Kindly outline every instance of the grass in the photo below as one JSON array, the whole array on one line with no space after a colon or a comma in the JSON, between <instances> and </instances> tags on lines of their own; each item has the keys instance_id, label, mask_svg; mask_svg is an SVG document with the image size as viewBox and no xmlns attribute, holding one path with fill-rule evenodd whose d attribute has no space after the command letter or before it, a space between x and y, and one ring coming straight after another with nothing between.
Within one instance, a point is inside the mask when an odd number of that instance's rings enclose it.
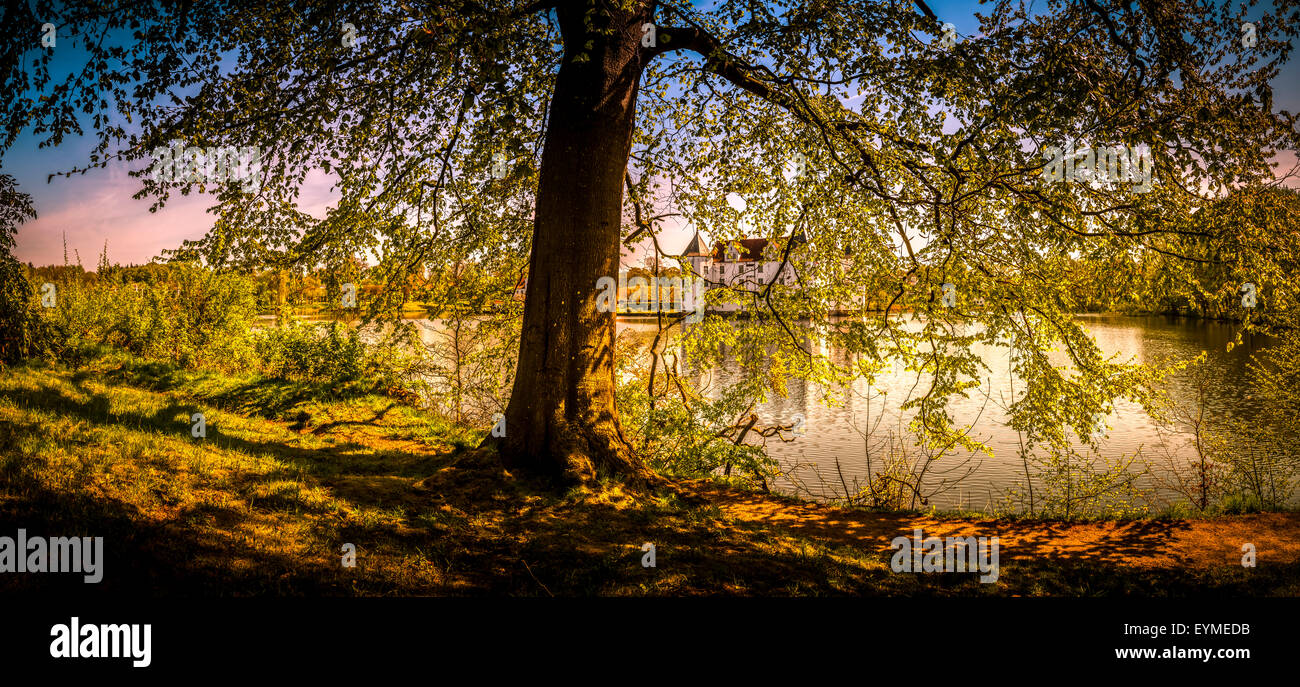
<instances>
[{"instance_id":1,"label":"grass","mask_svg":"<svg viewBox=\"0 0 1300 687\"><path fill-rule=\"evenodd\" d=\"M19 527L48 536L104 536L105 581L85 586L76 575L0 575L4 592L191 595L793 595L1079 595L1300 594L1300 573L1285 544L1269 545L1300 524L1292 513L1208 520L1205 527L1260 529L1261 566L1247 570L1216 553L1202 559L1184 554L1176 542L1198 545L1196 530L1184 521L1109 524L1113 531L1069 530L1090 525L847 511L736 490L707 481L687 482L652 493L630 492L614 481L565 490L505 471L491 453L475 449L484 430L460 427L388 398L252 376L191 372L110 355L77 369L29 365L0 371L0 535L12 536ZM892 574L888 541L918 526L990 531L1007 540L999 583L984 585L968 574ZM1142 546L1158 546L1174 541L1166 557L1141 561ZM207 437L192 437L190 417L203 412ZM656 568L641 566L645 542L656 546ZM356 567L341 565L343 544L357 547ZM1221 534L1222 542L1203 542L1213 553L1238 544Z\"/></svg>"}]
</instances>

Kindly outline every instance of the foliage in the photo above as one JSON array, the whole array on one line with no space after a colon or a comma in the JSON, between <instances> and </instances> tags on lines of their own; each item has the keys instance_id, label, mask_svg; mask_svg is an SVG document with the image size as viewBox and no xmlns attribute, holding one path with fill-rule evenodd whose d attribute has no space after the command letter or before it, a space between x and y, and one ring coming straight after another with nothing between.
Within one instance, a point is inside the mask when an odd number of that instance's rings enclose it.
<instances>
[{"instance_id":1,"label":"foliage","mask_svg":"<svg viewBox=\"0 0 1300 687\"><path fill-rule=\"evenodd\" d=\"M763 445L746 442L746 438L764 440L775 433L767 427L755 427L757 419L752 413L753 405L743 392L736 389L724 390L715 400L695 391L693 386L683 385L674 370L657 370L656 389L668 389L654 394L650 392L650 373L637 346L629 344L620 364L623 381L618 390L618 401L625 414L626 429L636 449L651 468L662 474L690 478L732 475L733 470L740 476L766 489L770 478L776 476L776 461L766 455Z\"/></svg>"},{"instance_id":2,"label":"foliage","mask_svg":"<svg viewBox=\"0 0 1300 687\"><path fill-rule=\"evenodd\" d=\"M26 268L7 253L0 256L0 366L11 364L39 353L49 347L49 332L41 318L35 289L28 279Z\"/></svg>"},{"instance_id":3,"label":"foliage","mask_svg":"<svg viewBox=\"0 0 1300 687\"><path fill-rule=\"evenodd\" d=\"M1204 364L1204 354L1191 368L1191 397L1184 402L1168 401L1163 417L1173 437L1183 437L1181 447L1194 457L1190 463L1174 454L1152 470L1159 482L1187 500L1199 512L1234 512L1284 509L1292 506L1291 499L1300 478L1300 452L1294 439L1300 435L1300 425L1292 411L1300 407L1300 386L1290 382L1297 376L1296 339L1300 333L1291 333L1276 345L1257 355L1249 370L1249 384L1260 411L1249 416L1234 416L1214 412L1207 404L1207 389L1216 381Z\"/></svg>"},{"instance_id":4,"label":"foliage","mask_svg":"<svg viewBox=\"0 0 1300 687\"><path fill-rule=\"evenodd\" d=\"M431 383L426 390L426 400L447 417L459 422L489 424L496 414L504 412L514 377L522 317L522 304L512 297L517 275L490 272L481 264L466 259L457 261L448 269L433 273L423 286L434 308L442 316L430 323L423 353L428 363Z\"/></svg>"},{"instance_id":5,"label":"foliage","mask_svg":"<svg viewBox=\"0 0 1300 687\"><path fill-rule=\"evenodd\" d=\"M103 258L98 272L84 279L66 279L56 283L58 299L46 316L72 360L81 359L104 346L115 347L149 359L164 360L187 366L204 366L219 369L238 369L250 362L247 333L255 312L252 282L245 276L228 272L218 272L183 263L127 268L111 268Z\"/></svg>"},{"instance_id":6,"label":"foliage","mask_svg":"<svg viewBox=\"0 0 1300 687\"><path fill-rule=\"evenodd\" d=\"M1126 304L1135 311L1195 314L1201 317L1239 320L1252 329L1268 332L1293 326L1295 314L1300 311L1300 293L1294 286L1294 276L1300 272L1300 233L1295 226L1300 213L1300 190L1271 185L1239 188L1206 205L1187 218L1171 217L1166 222L1173 231L1154 242L1151 250L1097 270L1127 295ZM1243 305L1244 285L1251 284L1256 295L1250 307Z\"/></svg>"},{"instance_id":7,"label":"foliage","mask_svg":"<svg viewBox=\"0 0 1300 687\"><path fill-rule=\"evenodd\" d=\"M1144 495L1137 485L1142 470L1135 468L1139 455L1125 455L1111 458L1094 451L1080 451L1071 446L1046 446L1043 451L1034 453L1029 460L1039 481L1035 488L1035 516L1067 519L1083 517L1130 517L1146 512Z\"/></svg>"},{"instance_id":8,"label":"foliage","mask_svg":"<svg viewBox=\"0 0 1300 687\"><path fill-rule=\"evenodd\" d=\"M1275 345L1257 356L1250 369L1251 386L1261 409L1258 419L1251 422L1239 421L1232 434L1245 439L1234 445L1229 466L1228 482L1232 491L1244 498L1253 499L1260 507L1272 509L1289 505L1296 488L1300 486L1300 367L1300 328L1287 330Z\"/></svg>"},{"instance_id":9,"label":"foliage","mask_svg":"<svg viewBox=\"0 0 1300 687\"><path fill-rule=\"evenodd\" d=\"M27 276L26 270L13 255L14 237L20 222L37 217L30 196L18 190L16 180L9 174L0 174L0 367L43 352L52 344L51 333L40 318L34 288Z\"/></svg>"},{"instance_id":10,"label":"foliage","mask_svg":"<svg viewBox=\"0 0 1300 687\"><path fill-rule=\"evenodd\" d=\"M941 18L902 2L763 3L581 2L263 3L137 5L68 12L49 0L18 8L14 25L54 21L69 44L88 53L82 79L100 89L59 87L48 53L11 45L0 116L10 125L1 152L28 126L53 145L84 126L74 113L89 112L99 141L88 166L143 157L175 138L193 146L258 146L265 162L254 194L233 183L217 185L218 219L212 232L183 249L213 265L329 266L331 289L370 251L388 289L405 289L408 276L469 261L498 276L522 272L536 207L565 199L535 197L544 163L577 153L544 148L549 112L563 66L591 62L594 41L656 23L658 42L609 82L638 85L627 168L593 170L608 189L627 190L624 226L574 226L575 244L598 231L655 243L667 217L684 216L714 239L806 237L785 256L799 265L799 287L728 285L710 292L710 301L744 303L751 317L736 321L710 316L679 342L692 367L734 361L744 370L732 393L751 403L782 393L790 375L831 387L874 377L895 359L917 375L918 393L900 401L923 448L986 449L952 418L951 403L978 391L987 370L974 350L980 345L1008 348L1025 389L1010 407L1011 425L1045 454L1069 512L1079 465L1067 434L1083 434L1122 397L1146 404L1155 372L1136 362L1106 359L1072 314L1118 300L1082 297L1072 277L1109 270L1146 287L1141 299L1222 314L1239 282L1254 280L1275 312L1294 264L1277 259L1273 241L1295 222L1270 208L1252 241L1236 204L1273 184L1272 151L1297 148L1296 116L1274 110L1270 78L1289 60L1300 25L1296 8L1259 9L1260 45L1243 46L1239 9L1200 2L991 2L975 33L949 46L939 41ZM1148 147L1154 173L1149 192L1099 179L1053 184L1043 179L1045 149L1075 143ZM336 179L340 201L319 219L299 206L302 180L319 171ZM833 319L826 313L865 294L889 295L885 317ZM708 422L677 412L661 420L693 432L691 471L719 459L700 448ZM141 193L158 201L203 187L200 182L143 179ZM657 408L665 392L651 371L644 405ZM376 298L371 315L390 314L401 297ZM339 38L345 21L363 30L355 46ZM957 286L955 306L936 297L945 282ZM571 296L585 303L597 290L594 278ZM652 370L668 365L659 348L651 346ZM1048 360L1054 348L1069 354L1066 367ZM553 260L532 268L559 271L571 266ZM807 172L786 174L797 153ZM1244 315L1245 327L1261 326L1265 317ZM687 388L681 402L704 413ZM852 353L834 360L822 348Z\"/></svg>"},{"instance_id":11,"label":"foliage","mask_svg":"<svg viewBox=\"0 0 1300 687\"><path fill-rule=\"evenodd\" d=\"M334 321L323 323L305 323L290 319L284 326L263 328L252 333L252 347L265 374L287 379L320 382L356 390L361 389L380 392L405 389L418 384L418 359L414 348L416 335L410 326L400 327L384 335L373 328L365 329Z\"/></svg>"}]
</instances>

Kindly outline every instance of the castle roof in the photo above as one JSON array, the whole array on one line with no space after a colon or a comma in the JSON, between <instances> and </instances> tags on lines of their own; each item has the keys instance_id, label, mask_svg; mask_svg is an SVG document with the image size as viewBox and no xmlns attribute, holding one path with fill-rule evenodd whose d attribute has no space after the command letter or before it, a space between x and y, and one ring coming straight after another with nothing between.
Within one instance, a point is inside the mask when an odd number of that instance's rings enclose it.
<instances>
[{"instance_id":1,"label":"castle roof","mask_svg":"<svg viewBox=\"0 0 1300 687\"><path fill-rule=\"evenodd\" d=\"M716 242L710 256L716 260L724 260L731 244L739 244L740 250L736 262L744 262L765 261L775 259L771 256L764 256L770 242L779 251L784 250L783 242L787 240L792 241L796 246L807 242L805 235L802 231L792 236L781 239L771 240L764 238L740 239L733 242Z\"/></svg>"},{"instance_id":2,"label":"castle roof","mask_svg":"<svg viewBox=\"0 0 1300 687\"><path fill-rule=\"evenodd\" d=\"M731 242L716 242L710 256L716 260L725 260L733 244L739 244L739 255L736 261L740 262L761 261L765 260L764 251L769 243L769 239L761 238L741 239Z\"/></svg>"},{"instance_id":3,"label":"castle roof","mask_svg":"<svg viewBox=\"0 0 1300 687\"><path fill-rule=\"evenodd\" d=\"M730 246L736 243L739 247L739 254L737 262L748 262L765 261L772 258L763 255L769 243L773 243L779 249L783 248L783 240L791 240L797 245L808 242L805 235L802 231L792 236L773 241L765 238L744 238L729 242L722 241L716 242L708 252L705 252L698 230L696 232L679 257L708 257L718 261L725 261Z\"/></svg>"},{"instance_id":4,"label":"castle roof","mask_svg":"<svg viewBox=\"0 0 1300 687\"><path fill-rule=\"evenodd\" d=\"M696 231L692 239L684 249L680 257L707 257L708 254L704 252L701 244L699 232Z\"/></svg>"}]
</instances>

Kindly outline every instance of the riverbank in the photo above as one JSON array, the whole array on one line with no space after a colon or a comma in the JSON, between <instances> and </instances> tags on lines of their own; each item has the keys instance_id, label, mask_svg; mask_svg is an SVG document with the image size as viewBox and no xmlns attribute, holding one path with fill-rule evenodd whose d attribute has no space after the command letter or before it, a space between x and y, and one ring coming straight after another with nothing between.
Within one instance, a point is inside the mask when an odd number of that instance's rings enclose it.
<instances>
[{"instance_id":1,"label":"riverbank","mask_svg":"<svg viewBox=\"0 0 1300 687\"><path fill-rule=\"evenodd\" d=\"M1184 520L1073 522L986 519L840 509L741 490L703 479L649 493L630 492L615 482L561 491L502 469L491 454L474 449L483 431L454 425L380 395L319 401L328 391L277 380L190 372L118 359L101 359L81 369L18 367L0 372L0 536L13 536L17 529L52 536L105 537L104 582L91 586L65 575L0 575L0 590L95 594L312 595L1154 595L1300 595L1300 513L1277 513ZM997 583L981 584L975 574L892 573L890 541L918 528L928 536L1000 537L1000 571ZM1257 568L1241 566L1243 543L1255 545ZM344 543L356 546L356 567L342 565ZM646 542L655 546L655 568L643 567ZM205 437L195 437L193 414L203 413Z\"/></svg>"}]
</instances>

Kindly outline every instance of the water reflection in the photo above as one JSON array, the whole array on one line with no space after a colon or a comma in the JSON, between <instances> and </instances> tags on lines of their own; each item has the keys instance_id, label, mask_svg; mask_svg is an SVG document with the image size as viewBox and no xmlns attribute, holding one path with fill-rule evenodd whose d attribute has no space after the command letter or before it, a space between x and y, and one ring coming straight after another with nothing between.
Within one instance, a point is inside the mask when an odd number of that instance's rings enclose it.
<instances>
[{"instance_id":1,"label":"water reflection","mask_svg":"<svg viewBox=\"0 0 1300 687\"><path fill-rule=\"evenodd\" d=\"M787 379L787 396L770 398L755 408L762 424L792 424L802 419L805 434L788 443L769 438L765 443L768 453L791 475L773 486L792 492L797 486L823 498L842 493L841 483L866 482L869 449L878 471L883 444L892 434L903 438L912 413L899 410L905 399L923 391L929 379L904 370L896 363L885 368L872 386L860 379L848 387L826 389L798 378ZM1192 359L1206 350L1207 364L1216 381L1207 392L1206 409L1213 415L1251 417L1258 409L1246 386L1248 357L1268 343L1264 336L1247 337L1229 353L1225 346L1237 336L1233 325L1171 318L1082 315L1078 320L1094 337L1105 355L1119 354L1119 360L1153 364ZM931 487L947 484L952 486L929 501L940 508L990 509L1002 501L1007 489L1024 480L1024 467L1018 453L1022 437L1007 427L1004 408L1025 385L1011 373L1008 350L978 343L972 350L988 368L982 373L983 389L967 398L954 397L949 410L958 425L973 424L972 436L992 448L993 456L959 454L936 461L926 479ZM1106 421L1110 428L1100 451L1108 460L1140 452L1149 459L1158 456L1190 461L1193 454L1182 435L1157 432L1157 423L1137 404L1120 399ZM699 372L696 381L711 399L738 379L733 365ZM1165 388L1176 402L1190 403L1194 397L1188 374L1169 377ZM618 329L639 339L652 337L657 325L651 320L620 320ZM849 352L814 338L810 346L841 364L849 362ZM1069 359L1064 352L1051 354L1053 365L1066 366ZM1149 480L1141 480L1138 486L1169 496Z\"/></svg>"}]
</instances>

